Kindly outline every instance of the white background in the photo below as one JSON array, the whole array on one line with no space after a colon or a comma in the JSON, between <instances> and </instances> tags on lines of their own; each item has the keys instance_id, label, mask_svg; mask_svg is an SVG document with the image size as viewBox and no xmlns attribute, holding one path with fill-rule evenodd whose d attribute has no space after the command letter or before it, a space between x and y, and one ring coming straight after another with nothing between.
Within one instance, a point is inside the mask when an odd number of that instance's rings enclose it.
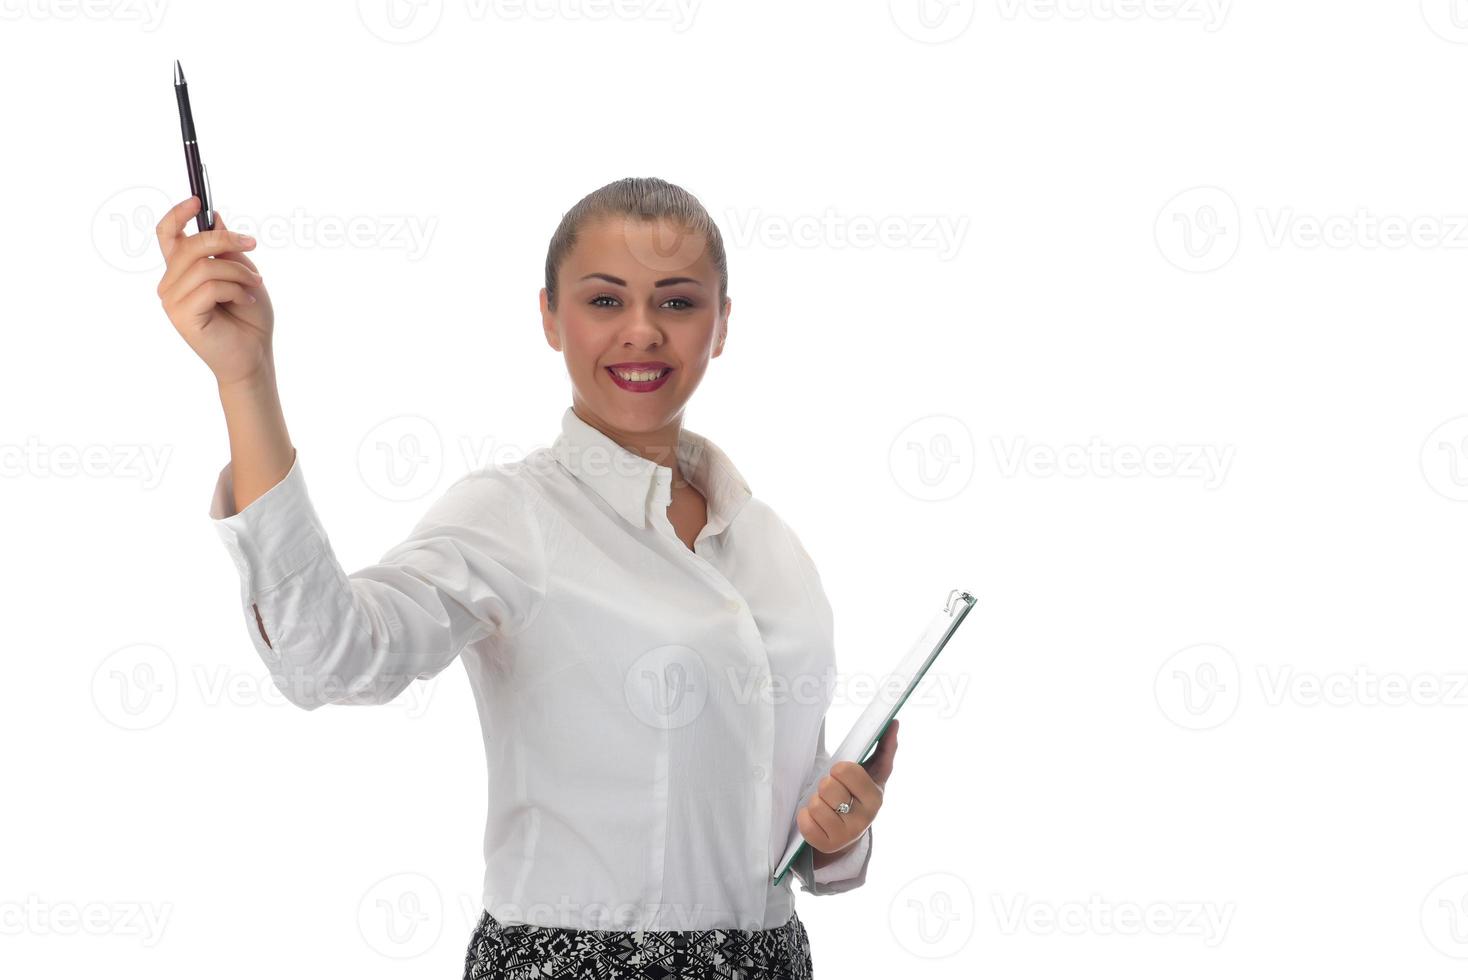
<instances>
[{"instance_id":1,"label":"white background","mask_svg":"<svg viewBox=\"0 0 1468 980\"><path fill-rule=\"evenodd\" d=\"M183 60L219 211L263 242L254 253L277 307L277 363L287 419L338 557L349 569L373 563L456 477L486 458L550 443L570 397L563 359L544 343L536 308L546 244L565 208L622 175L662 175L698 195L725 232L734 302L727 347L688 409L686 425L715 439L809 548L835 609L841 681L858 682L891 663L948 588L969 588L981 603L909 708L866 886L838 897L797 896L819 976L1461 976L1468 950L1464 767L1468 405L1462 288L1468 229L1462 97L1468 72L1468 3L1181 0L871 0L855 4L648 0L401 3L251 5L3 0L3 355L4 803L0 807L0 971L8 975L458 977L479 900L485 764L470 691L458 666L382 708L299 711L278 697L248 642L235 573L205 513L228 449L212 378L169 325L154 292L162 267L152 229L166 206L188 196L170 74ZM857 704L838 689L831 731L843 732Z\"/></svg>"}]
</instances>

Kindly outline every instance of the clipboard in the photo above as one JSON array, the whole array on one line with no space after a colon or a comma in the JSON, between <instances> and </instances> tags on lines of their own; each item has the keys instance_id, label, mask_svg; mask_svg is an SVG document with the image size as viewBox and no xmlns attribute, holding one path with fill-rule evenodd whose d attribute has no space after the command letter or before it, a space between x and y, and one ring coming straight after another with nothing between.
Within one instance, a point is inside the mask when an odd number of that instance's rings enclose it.
<instances>
[{"instance_id":1,"label":"clipboard","mask_svg":"<svg viewBox=\"0 0 1468 980\"><path fill-rule=\"evenodd\" d=\"M878 688L876 694L831 757L830 764L842 761L865 762L871 756L883 733L976 603L975 597L968 592L955 589L950 591L941 611L935 614L903 659ZM771 886L778 886L795 862L801 851L808 847L793 814L786 849L772 877ZM796 804L802 809L806 801L802 799Z\"/></svg>"}]
</instances>

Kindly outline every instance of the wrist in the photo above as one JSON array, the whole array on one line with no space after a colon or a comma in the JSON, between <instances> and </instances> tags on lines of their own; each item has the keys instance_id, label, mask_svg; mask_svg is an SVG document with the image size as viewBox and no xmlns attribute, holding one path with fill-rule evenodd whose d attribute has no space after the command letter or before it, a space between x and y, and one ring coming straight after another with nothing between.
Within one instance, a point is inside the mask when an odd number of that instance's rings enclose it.
<instances>
[{"instance_id":1,"label":"wrist","mask_svg":"<svg viewBox=\"0 0 1468 980\"><path fill-rule=\"evenodd\" d=\"M213 381L219 389L220 395L253 395L275 389L276 383L275 358L267 350L258 367L243 377L222 381L216 376Z\"/></svg>"},{"instance_id":2,"label":"wrist","mask_svg":"<svg viewBox=\"0 0 1468 980\"><path fill-rule=\"evenodd\" d=\"M276 388L276 376L273 363L267 359L266 363L248 376L226 382L216 379L217 387L221 397L246 398L274 392Z\"/></svg>"}]
</instances>

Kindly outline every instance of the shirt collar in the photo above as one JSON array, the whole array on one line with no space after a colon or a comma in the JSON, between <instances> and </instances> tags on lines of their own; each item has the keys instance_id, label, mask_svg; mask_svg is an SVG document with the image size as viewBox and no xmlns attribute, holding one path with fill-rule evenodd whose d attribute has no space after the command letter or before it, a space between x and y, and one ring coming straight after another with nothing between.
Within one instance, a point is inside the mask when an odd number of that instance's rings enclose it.
<instances>
[{"instance_id":1,"label":"shirt collar","mask_svg":"<svg viewBox=\"0 0 1468 980\"><path fill-rule=\"evenodd\" d=\"M562 431L550 447L556 459L571 474L603 498L622 517L635 527L647 527L656 507L664 513L671 500L671 469L630 451L575 414L573 407L567 407L562 417ZM677 453L681 473L706 499L708 507L707 536L718 534L729 525L751 496L750 488L724 452L709 439L684 427L680 431Z\"/></svg>"}]
</instances>

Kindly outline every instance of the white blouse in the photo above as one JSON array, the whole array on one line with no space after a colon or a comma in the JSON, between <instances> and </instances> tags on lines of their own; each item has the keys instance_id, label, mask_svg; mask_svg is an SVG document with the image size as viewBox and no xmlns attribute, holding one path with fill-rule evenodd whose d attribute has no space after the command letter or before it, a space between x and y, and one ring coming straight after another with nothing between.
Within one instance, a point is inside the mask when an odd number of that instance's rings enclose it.
<instances>
[{"instance_id":1,"label":"white blouse","mask_svg":"<svg viewBox=\"0 0 1468 980\"><path fill-rule=\"evenodd\" d=\"M488 762L488 816L484 844L484 907L503 923L615 930L764 929L782 926L793 912L791 877L769 883L797 813L830 769L823 722L834 693L833 615L816 569L794 532L751 491L725 454L709 439L683 428L677 451L682 473L708 500L708 519L690 551L667 517L672 470L623 448L567 408L556 441L513 462L474 470L447 488L409 534L376 564L346 575L309 498L299 456L280 482L236 514L230 464L219 475L209 516L239 571L247 632L281 694L306 710L325 704L383 704L462 657L476 699ZM871 828L848 851L818 870L807 847L793 870L807 893L832 895L864 884L871 851Z\"/></svg>"}]
</instances>

